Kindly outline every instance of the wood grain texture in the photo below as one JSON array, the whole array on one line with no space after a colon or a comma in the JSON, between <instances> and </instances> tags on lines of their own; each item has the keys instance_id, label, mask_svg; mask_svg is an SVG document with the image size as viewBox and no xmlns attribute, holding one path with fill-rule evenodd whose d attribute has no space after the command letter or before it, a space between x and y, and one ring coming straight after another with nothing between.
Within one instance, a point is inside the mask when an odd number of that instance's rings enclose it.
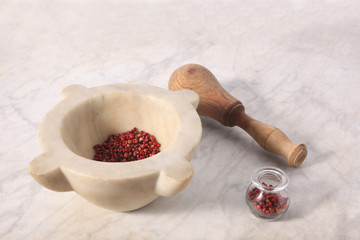
<instances>
[{"instance_id":1,"label":"wood grain texture","mask_svg":"<svg viewBox=\"0 0 360 240\"><path fill-rule=\"evenodd\" d=\"M282 156L287 159L289 166L296 167L300 165L305 159L307 155L307 150L305 144L295 144L279 129L273 126L261 122L248 116L245 112L244 105L237 99L228 93L220 84L214 75L206 68L200 65L194 64L187 64L177 69L170 78L168 88L173 91L184 89L188 89L197 93L201 99L197 110L199 114L213 118L225 126L238 126L245 130L262 148L268 151Z\"/></svg>"},{"instance_id":2,"label":"wood grain texture","mask_svg":"<svg viewBox=\"0 0 360 240\"><path fill-rule=\"evenodd\" d=\"M195 64L190 64L176 70L171 77L171 81L169 83L169 89L173 91L184 89L194 90L200 97L200 102L197 110L199 114L208 116L218 121L226 126L234 126L234 124L230 118L232 111L237 108L242 109L244 108L241 102L226 92L218 82L213 74L205 68Z\"/></svg>"}]
</instances>

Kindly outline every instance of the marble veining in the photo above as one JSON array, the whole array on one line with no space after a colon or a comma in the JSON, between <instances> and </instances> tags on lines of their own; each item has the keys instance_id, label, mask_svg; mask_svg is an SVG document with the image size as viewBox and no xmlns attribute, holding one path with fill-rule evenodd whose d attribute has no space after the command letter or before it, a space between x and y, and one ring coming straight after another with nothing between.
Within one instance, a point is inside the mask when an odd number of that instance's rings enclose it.
<instances>
[{"instance_id":1,"label":"marble veining","mask_svg":"<svg viewBox=\"0 0 360 240\"><path fill-rule=\"evenodd\" d=\"M29 239L201 239L360 239L359 189L360 95L360 4L355 0L333 0L311 1L306 0L256 1L215 1L211 0L189 1L172 0L168 1L110 1L84 1L6 0L0 2L0 146L0 239L8 240ZM143 83L165 88L173 71L185 63L199 63L212 71L226 90L244 103L248 115L282 129L295 143L306 143L309 156L299 168L289 168L283 159L263 151L242 129L225 127L206 117L201 117L203 132L200 144L193 158L194 177L185 190L173 197L161 197L145 207L129 213L116 212L95 206L73 192L53 192L42 187L31 178L28 168L31 159L42 153L38 140L38 130L41 119L60 99L61 88L77 83L88 87L120 83ZM243 198L253 169L267 165L275 166L284 170L290 177L289 189L292 199L288 212L279 221L268 223L251 217Z\"/></svg>"}]
</instances>

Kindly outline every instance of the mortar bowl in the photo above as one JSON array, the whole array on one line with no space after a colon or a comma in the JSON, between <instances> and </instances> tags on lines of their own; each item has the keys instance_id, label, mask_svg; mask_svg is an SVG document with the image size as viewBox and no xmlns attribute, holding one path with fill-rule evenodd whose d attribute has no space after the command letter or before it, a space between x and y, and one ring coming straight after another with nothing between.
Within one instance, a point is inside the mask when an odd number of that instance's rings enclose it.
<instances>
[{"instance_id":1,"label":"mortar bowl","mask_svg":"<svg viewBox=\"0 0 360 240\"><path fill-rule=\"evenodd\" d=\"M115 84L89 88L79 85L71 85L62 90L62 101L57 104L45 115L40 124L39 131L39 141L43 153L35 158L30 162L29 169L31 175L38 183L47 188L56 191L74 191L90 202L101 207L117 211L131 211L145 206L160 196L172 196L182 191L191 181L194 171L190 162L200 142L202 130L200 119L196 111L199 100L198 94L188 90L173 92L160 88L148 85L136 84ZM104 162L92 160L94 153L93 146L102 142L111 134L116 134L130 130L135 127L154 135L161 145L160 152L148 158L130 162Z\"/></svg>"}]
</instances>

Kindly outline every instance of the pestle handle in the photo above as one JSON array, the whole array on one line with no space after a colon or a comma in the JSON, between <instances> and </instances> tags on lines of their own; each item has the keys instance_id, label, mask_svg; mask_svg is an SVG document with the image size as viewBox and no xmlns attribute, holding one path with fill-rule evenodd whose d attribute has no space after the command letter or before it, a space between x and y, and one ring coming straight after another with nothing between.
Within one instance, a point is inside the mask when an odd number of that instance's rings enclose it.
<instances>
[{"instance_id":1,"label":"pestle handle","mask_svg":"<svg viewBox=\"0 0 360 240\"><path fill-rule=\"evenodd\" d=\"M199 114L213 118L225 126L238 126L245 130L261 147L268 151L282 156L286 158L289 166L296 167L300 165L305 159L307 154L307 150L305 144L294 144L282 131L277 128L252 118L245 113L245 109L243 105L240 101L229 94L220 84L214 75L206 68L200 65L194 64L187 64L177 69L170 78L169 83L169 89L173 91L184 89L192 90L198 94L200 98L200 102L197 110Z\"/></svg>"}]
</instances>

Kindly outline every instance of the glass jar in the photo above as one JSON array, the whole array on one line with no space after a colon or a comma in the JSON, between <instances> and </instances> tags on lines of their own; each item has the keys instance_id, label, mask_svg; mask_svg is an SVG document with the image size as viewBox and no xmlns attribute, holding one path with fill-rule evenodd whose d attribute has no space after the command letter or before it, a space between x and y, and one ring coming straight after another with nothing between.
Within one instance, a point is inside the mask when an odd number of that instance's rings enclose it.
<instances>
[{"instance_id":1,"label":"glass jar","mask_svg":"<svg viewBox=\"0 0 360 240\"><path fill-rule=\"evenodd\" d=\"M277 219L281 217L287 210L289 206L290 200L287 188L289 181L288 175L280 169L275 167L264 167L256 170L251 177L251 182L246 192L246 202L249 207L251 211L256 217L267 220L272 221Z\"/></svg>"}]
</instances>

